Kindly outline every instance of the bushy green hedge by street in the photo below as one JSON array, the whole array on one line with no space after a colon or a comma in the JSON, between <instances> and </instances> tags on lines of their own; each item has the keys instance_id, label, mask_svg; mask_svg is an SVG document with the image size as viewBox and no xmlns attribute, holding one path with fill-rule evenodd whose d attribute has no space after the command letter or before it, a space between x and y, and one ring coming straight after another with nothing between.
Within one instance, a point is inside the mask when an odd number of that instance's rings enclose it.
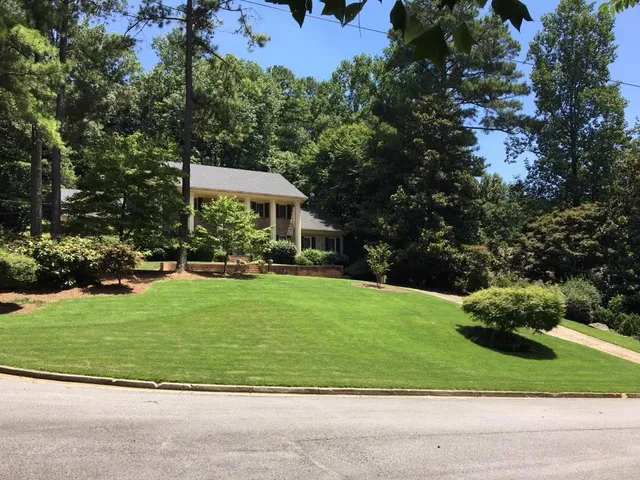
<instances>
[{"instance_id":1,"label":"bushy green hedge by street","mask_svg":"<svg viewBox=\"0 0 640 480\"><path fill-rule=\"evenodd\" d=\"M564 316L565 312L565 304L562 292L556 288L537 286L530 286L526 287L510 287L502 288L494 287L479 291L464 299L463 310L471 315L474 319L483 323L488 326L504 332L510 332L523 327L531 328L535 331L549 331L558 325Z\"/></svg>"}]
</instances>

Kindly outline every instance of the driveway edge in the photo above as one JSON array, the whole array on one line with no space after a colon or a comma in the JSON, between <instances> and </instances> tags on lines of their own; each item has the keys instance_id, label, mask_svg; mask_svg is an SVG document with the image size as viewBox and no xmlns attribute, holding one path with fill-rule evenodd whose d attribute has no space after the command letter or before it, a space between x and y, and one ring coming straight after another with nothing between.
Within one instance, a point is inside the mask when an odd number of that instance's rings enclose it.
<instances>
[{"instance_id":1,"label":"driveway edge","mask_svg":"<svg viewBox=\"0 0 640 480\"><path fill-rule=\"evenodd\" d=\"M640 393L575 392L541 392L519 391L494 391L415 389L376 388L320 387L253 386L244 385L192 384L188 383L166 382L157 383L152 381L148 381L48 372L0 365L0 374L63 382L69 382L107 386L135 388L157 390L226 393L281 394L306 395L339 395L362 396L399 396L464 397L531 398L640 398Z\"/></svg>"}]
</instances>

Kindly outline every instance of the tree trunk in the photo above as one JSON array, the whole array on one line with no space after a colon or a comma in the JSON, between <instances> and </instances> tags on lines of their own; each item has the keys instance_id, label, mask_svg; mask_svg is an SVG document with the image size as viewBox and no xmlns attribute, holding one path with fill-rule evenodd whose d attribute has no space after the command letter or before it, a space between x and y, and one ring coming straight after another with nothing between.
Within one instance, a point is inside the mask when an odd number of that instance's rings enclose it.
<instances>
[{"instance_id":1,"label":"tree trunk","mask_svg":"<svg viewBox=\"0 0 640 480\"><path fill-rule=\"evenodd\" d=\"M60 148L55 145L52 149L51 175L52 197L51 226L51 235L53 239L60 235L61 219L61 163ZM67 57L69 0L63 0L63 11L59 34L59 58L60 62L64 67ZM63 113L65 97L66 79L60 84L56 100L56 106L55 117L61 126L63 119Z\"/></svg>"},{"instance_id":2,"label":"tree trunk","mask_svg":"<svg viewBox=\"0 0 640 480\"><path fill-rule=\"evenodd\" d=\"M185 73L185 106L183 131L182 160L182 190L184 205L191 207L190 192L190 167L191 145L192 122L193 110L193 80L192 75L193 45L194 41L193 28L193 0L187 0L186 5ZM189 219L189 209L184 209L181 215L180 235L179 240L180 244L176 270L180 272L185 270L187 262L187 244L189 233L188 229Z\"/></svg>"},{"instance_id":3,"label":"tree trunk","mask_svg":"<svg viewBox=\"0 0 640 480\"><path fill-rule=\"evenodd\" d=\"M225 257L224 261L223 274L224 275L226 276L227 272L228 254Z\"/></svg>"},{"instance_id":4,"label":"tree trunk","mask_svg":"<svg viewBox=\"0 0 640 480\"><path fill-rule=\"evenodd\" d=\"M42 133L36 124L32 124L31 143L31 221L30 232L32 237L39 237L42 233Z\"/></svg>"}]
</instances>

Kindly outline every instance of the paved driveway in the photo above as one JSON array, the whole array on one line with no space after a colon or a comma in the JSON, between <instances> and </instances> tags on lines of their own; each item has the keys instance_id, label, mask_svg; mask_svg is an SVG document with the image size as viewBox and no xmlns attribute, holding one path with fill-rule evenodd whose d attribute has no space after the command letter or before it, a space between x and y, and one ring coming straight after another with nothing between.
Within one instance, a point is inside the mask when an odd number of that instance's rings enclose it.
<instances>
[{"instance_id":1,"label":"paved driveway","mask_svg":"<svg viewBox=\"0 0 640 480\"><path fill-rule=\"evenodd\" d=\"M203 394L129 390L66 384L59 384L0 376L0 479L204 479L208 478L269 479L306 479L377 478L400 479L637 479L640 471L640 400L624 399L593 400L579 399L398 398L366 397L276 396Z\"/></svg>"}]
</instances>

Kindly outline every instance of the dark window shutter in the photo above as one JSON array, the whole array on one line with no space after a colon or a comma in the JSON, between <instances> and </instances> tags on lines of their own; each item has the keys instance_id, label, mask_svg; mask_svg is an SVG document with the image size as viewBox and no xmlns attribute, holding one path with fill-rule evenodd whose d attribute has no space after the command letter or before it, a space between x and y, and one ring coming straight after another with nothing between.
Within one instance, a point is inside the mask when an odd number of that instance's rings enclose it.
<instances>
[{"instance_id":1,"label":"dark window shutter","mask_svg":"<svg viewBox=\"0 0 640 480\"><path fill-rule=\"evenodd\" d=\"M252 201L250 205L252 210L255 212L257 211L257 203Z\"/></svg>"},{"instance_id":2,"label":"dark window shutter","mask_svg":"<svg viewBox=\"0 0 640 480\"><path fill-rule=\"evenodd\" d=\"M328 251L329 249L329 238L327 237L325 237L325 251Z\"/></svg>"},{"instance_id":3,"label":"dark window shutter","mask_svg":"<svg viewBox=\"0 0 640 480\"><path fill-rule=\"evenodd\" d=\"M341 250L341 240L340 238L336 238L335 243L335 251L339 253Z\"/></svg>"},{"instance_id":4,"label":"dark window shutter","mask_svg":"<svg viewBox=\"0 0 640 480\"><path fill-rule=\"evenodd\" d=\"M316 237L314 236L312 237L311 238L311 247L312 249L316 249Z\"/></svg>"},{"instance_id":5,"label":"dark window shutter","mask_svg":"<svg viewBox=\"0 0 640 480\"><path fill-rule=\"evenodd\" d=\"M292 217L292 215L293 205L287 205L287 219L291 219Z\"/></svg>"},{"instance_id":6,"label":"dark window shutter","mask_svg":"<svg viewBox=\"0 0 640 480\"><path fill-rule=\"evenodd\" d=\"M264 203L264 209L265 215L264 213L265 218L269 218L270 216L270 204L268 203Z\"/></svg>"}]
</instances>

